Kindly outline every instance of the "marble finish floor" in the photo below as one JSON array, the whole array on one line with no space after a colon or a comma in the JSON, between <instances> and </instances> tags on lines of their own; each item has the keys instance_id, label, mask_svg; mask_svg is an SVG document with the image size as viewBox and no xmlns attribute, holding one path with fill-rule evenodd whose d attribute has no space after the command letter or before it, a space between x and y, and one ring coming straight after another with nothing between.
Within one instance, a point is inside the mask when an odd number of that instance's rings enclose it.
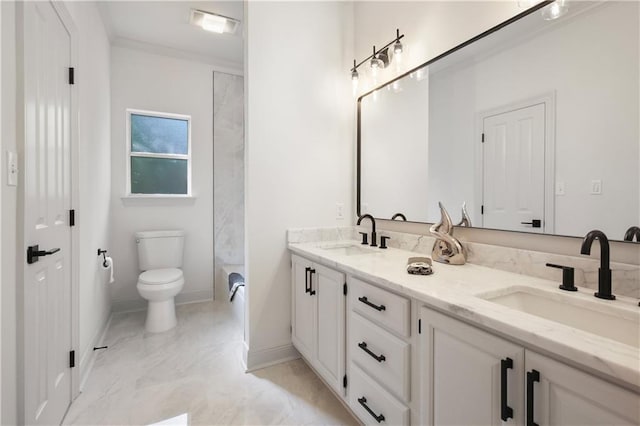
<instances>
[{"instance_id":1,"label":"marble finish floor","mask_svg":"<svg viewBox=\"0 0 640 426\"><path fill-rule=\"evenodd\" d=\"M95 364L84 390L71 406L63 423L70 425L146 425L163 422L167 424L281 425L353 425L358 424L336 398L301 359L289 362L245 374L241 361L242 345L242 329L235 323L228 301L216 301L177 306L178 325L175 329L164 333L152 334L144 332L145 311L115 315L104 342L110 347L97 355Z\"/></svg>"}]
</instances>

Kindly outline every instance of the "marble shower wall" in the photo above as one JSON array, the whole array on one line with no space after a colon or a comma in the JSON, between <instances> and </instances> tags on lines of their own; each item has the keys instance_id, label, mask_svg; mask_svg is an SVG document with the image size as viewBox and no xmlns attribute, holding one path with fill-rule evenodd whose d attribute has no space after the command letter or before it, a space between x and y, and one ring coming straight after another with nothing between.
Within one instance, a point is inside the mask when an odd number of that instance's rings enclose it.
<instances>
[{"instance_id":1,"label":"marble shower wall","mask_svg":"<svg viewBox=\"0 0 640 426\"><path fill-rule=\"evenodd\" d=\"M213 76L214 104L213 136L214 152L214 242L215 264L215 299L226 297L225 283L220 270L224 264L244 264L244 86L243 77L215 71Z\"/></svg>"}]
</instances>

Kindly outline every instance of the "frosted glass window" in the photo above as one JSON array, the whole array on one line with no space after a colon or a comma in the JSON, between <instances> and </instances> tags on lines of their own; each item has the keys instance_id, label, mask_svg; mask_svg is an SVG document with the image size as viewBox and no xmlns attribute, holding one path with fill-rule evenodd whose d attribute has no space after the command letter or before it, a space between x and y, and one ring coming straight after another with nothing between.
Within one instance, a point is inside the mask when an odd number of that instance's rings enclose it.
<instances>
[{"instance_id":1,"label":"frosted glass window","mask_svg":"<svg viewBox=\"0 0 640 426\"><path fill-rule=\"evenodd\" d=\"M191 194L190 116L145 111L127 110L128 130L127 140L129 160L128 169L128 195L152 196L181 195L186 196Z\"/></svg>"}]
</instances>

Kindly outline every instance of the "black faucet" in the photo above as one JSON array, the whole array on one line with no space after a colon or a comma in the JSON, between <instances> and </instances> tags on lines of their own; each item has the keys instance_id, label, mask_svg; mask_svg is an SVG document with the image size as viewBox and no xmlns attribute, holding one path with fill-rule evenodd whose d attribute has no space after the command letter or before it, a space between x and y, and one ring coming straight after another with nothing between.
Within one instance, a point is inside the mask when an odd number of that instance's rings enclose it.
<instances>
[{"instance_id":1,"label":"black faucet","mask_svg":"<svg viewBox=\"0 0 640 426\"><path fill-rule=\"evenodd\" d=\"M392 216L391 220L401 219L403 221L407 221L406 216L404 214L400 213L397 213Z\"/></svg>"},{"instance_id":2,"label":"black faucet","mask_svg":"<svg viewBox=\"0 0 640 426\"><path fill-rule=\"evenodd\" d=\"M628 241L631 242L634 240L634 236L636 241L636 242L640 242L640 227L636 226L631 226L626 232L624 236L624 241Z\"/></svg>"},{"instance_id":3,"label":"black faucet","mask_svg":"<svg viewBox=\"0 0 640 426\"><path fill-rule=\"evenodd\" d=\"M357 225L360 225L363 219L367 218L371 220L372 226L371 241L370 246L374 247L378 247L377 246L376 223L374 217L369 214L364 214L358 218Z\"/></svg>"},{"instance_id":4,"label":"black faucet","mask_svg":"<svg viewBox=\"0 0 640 426\"><path fill-rule=\"evenodd\" d=\"M602 231L594 230L588 233L584 238L581 248L581 254L589 256L593 242L596 238L600 243L601 255L600 259L601 263L599 270L599 279L598 292L595 293L595 297L610 300L614 300L616 296L611 293L612 289L610 263L610 250L608 238L606 236Z\"/></svg>"}]
</instances>

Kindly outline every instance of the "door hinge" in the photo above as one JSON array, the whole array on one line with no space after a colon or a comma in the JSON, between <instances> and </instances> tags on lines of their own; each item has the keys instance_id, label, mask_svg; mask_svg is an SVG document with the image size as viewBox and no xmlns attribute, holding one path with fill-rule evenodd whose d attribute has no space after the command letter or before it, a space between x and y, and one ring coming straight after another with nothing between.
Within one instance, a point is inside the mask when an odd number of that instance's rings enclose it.
<instances>
[{"instance_id":1,"label":"door hinge","mask_svg":"<svg viewBox=\"0 0 640 426\"><path fill-rule=\"evenodd\" d=\"M71 67L69 69L69 83L70 85L74 85L75 83L75 68Z\"/></svg>"},{"instance_id":2,"label":"door hinge","mask_svg":"<svg viewBox=\"0 0 640 426\"><path fill-rule=\"evenodd\" d=\"M71 227L75 226L75 209L71 209L69 212L69 226Z\"/></svg>"},{"instance_id":3,"label":"door hinge","mask_svg":"<svg viewBox=\"0 0 640 426\"><path fill-rule=\"evenodd\" d=\"M69 360L70 368L74 368L75 366L75 350L71 350L73 351L70 351L70 355Z\"/></svg>"},{"instance_id":4,"label":"door hinge","mask_svg":"<svg viewBox=\"0 0 640 426\"><path fill-rule=\"evenodd\" d=\"M347 375L344 375L343 378L343 387L346 388L347 388Z\"/></svg>"},{"instance_id":5,"label":"door hinge","mask_svg":"<svg viewBox=\"0 0 640 426\"><path fill-rule=\"evenodd\" d=\"M421 323L421 319L419 319L418 322L418 334L421 334L422 328Z\"/></svg>"},{"instance_id":6,"label":"door hinge","mask_svg":"<svg viewBox=\"0 0 640 426\"><path fill-rule=\"evenodd\" d=\"M485 141L485 135L486 134L482 133L481 138L481 142L484 143Z\"/></svg>"},{"instance_id":7,"label":"door hinge","mask_svg":"<svg viewBox=\"0 0 640 426\"><path fill-rule=\"evenodd\" d=\"M483 216L484 212L484 205L481 205L481 213Z\"/></svg>"},{"instance_id":8,"label":"door hinge","mask_svg":"<svg viewBox=\"0 0 640 426\"><path fill-rule=\"evenodd\" d=\"M347 293L347 285L346 281L343 285L343 293L346 297Z\"/></svg>"}]
</instances>

